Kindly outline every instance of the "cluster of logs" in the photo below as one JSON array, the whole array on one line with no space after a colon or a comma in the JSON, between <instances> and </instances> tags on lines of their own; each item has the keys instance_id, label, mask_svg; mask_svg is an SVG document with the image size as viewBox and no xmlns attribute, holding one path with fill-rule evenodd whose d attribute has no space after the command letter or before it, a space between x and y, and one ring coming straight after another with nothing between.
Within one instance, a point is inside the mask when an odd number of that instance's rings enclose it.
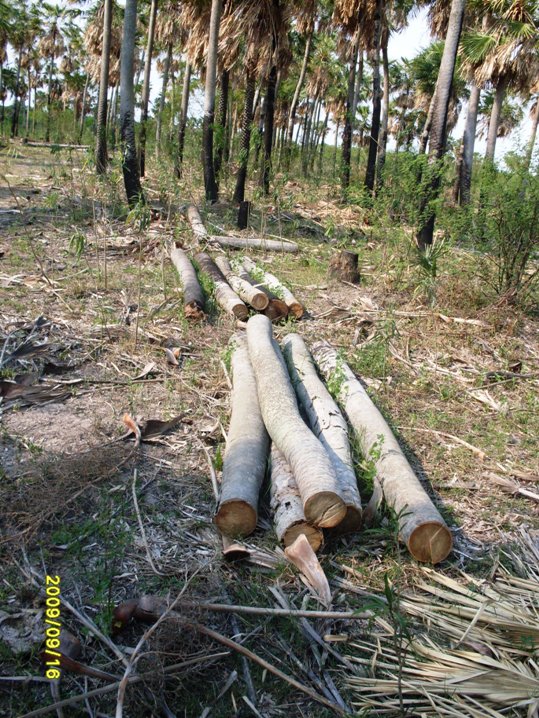
<instances>
[{"instance_id":1,"label":"cluster of logs","mask_svg":"<svg viewBox=\"0 0 539 718\"><path fill-rule=\"evenodd\" d=\"M216 256L215 261L205 252L199 252L193 257L200 271L209 277L214 287L215 300L224 311L242 322L248 319L249 307L265 315L273 322L284 319L290 314L297 318L303 316L304 308L288 288L283 285L275 276L261 269L250 258L244 258L242 262L236 262L233 268L225 255ZM183 290L184 312L188 319L200 319L204 317L204 295L197 277L196 271L187 253L178 247L173 247L170 252L171 259L178 273Z\"/></svg>"},{"instance_id":2,"label":"cluster of logs","mask_svg":"<svg viewBox=\"0 0 539 718\"><path fill-rule=\"evenodd\" d=\"M277 536L288 546L301 534L305 535L314 550L318 550L323 542L323 529L341 532L358 531L362 522L362 509L348 436L348 425L339 407L334 401L320 375L328 381L354 432L364 457L371 460L376 472L375 487L395 513L399 524L400 537L416 560L438 563L450 553L452 542L451 533L411 468L391 430L357 378L328 343L318 342L312 346L312 355L299 334L288 334L283 341L282 351L273 336L272 325L267 316L255 315L248 320L246 334L233 336L232 371L233 388L231 420L224 459L221 495L215 521L223 535L234 538L248 536L256 528L259 497L270 457L271 504Z\"/></svg>"}]
</instances>

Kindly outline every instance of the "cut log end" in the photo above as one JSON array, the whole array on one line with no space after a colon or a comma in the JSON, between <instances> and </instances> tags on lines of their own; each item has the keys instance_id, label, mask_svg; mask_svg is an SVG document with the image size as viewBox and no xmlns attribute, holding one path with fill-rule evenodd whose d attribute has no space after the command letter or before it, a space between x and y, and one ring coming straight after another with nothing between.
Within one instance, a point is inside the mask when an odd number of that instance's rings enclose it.
<instances>
[{"instance_id":1,"label":"cut log end","mask_svg":"<svg viewBox=\"0 0 539 718\"><path fill-rule=\"evenodd\" d=\"M245 304L239 304L239 303L234 306L232 310L234 315L238 320L242 321L246 321L249 317L249 313L248 309Z\"/></svg>"},{"instance_id":2,"label":"cut log end","mask_svg":"<svg viewBox=\"0 0 539 718\"><path fill-rule=\"evenodd\" d=\"M412 533L408 540L408 548L413 557L418 561L436 564L444 560L450 554L452 547L452 536L447 526L438 522L428 522L419 525Z\"/></svg>"},{"instance_id":3,"label":"cut log end","mask_svg":"<svg viewBox=\"0 0 539 718\"><path fill-rule=\"evenodd\" d=\"M293 315L296 319L301 319L304 313L304 307L298 302L299 303L294 303L289 306L289 310Z\"/></svg>"},{"instance_id":4,"label":"cut log end","mask_svg":"<svg viewBox=\"0 0 539 718\"><path fill-rule=\"evenodd\" d=\"M264 308L263 314L269 318L272 322L276 322L287 318L289 310L285 302L279 299L271 299L269 303L265 309Z\"/></svg>"},{"instance_id":5,"label":"cut log end","mask_svg":"<svg viewBox=\"0 0 539 718\"><path fill-rule=\"evenodd\" d=\"M187 319L196 321L205 319L205 313L196 302L192 302L185 305L184 308L184 314Z\"/></svg>"},{"instance_id":6,"label":"cut log end","mask_svg":"<svg viewBox=\"0 0 539 718\"><path fill-rule=\"evenodd\" d=\"M257 522L257 513L247 502L240 500L230 500L222 503L219 508L214 520L222 534L232 538L249 536L255 530Z\"/></svg>"},{"instance_id":7,"label":"cut log end","mask_svg":"<svg viewBox=\"0 0 539 718\"><path fill-rule=\"evenodd\" d=\"M335 493L331 491L323 491L315 494L304 503L304 511L307 521L320 528L332 528L341 523L346 514L346 507L342 499Z\"/></svg>"},{"instance_id":8,"label":"cut log end","mask_svg":"<svg viewBox=\"0 0 539 718\"><path fill-rule=\"evenodd\" d=\"M362 511L355 506L347 505L346 508L346 513L343 520L332 530L332 536L338 536L349 533L353 533L359 531L362 525Z\"/></svg>"},{"instance_id":9,"label":"cut log end","mask_svg":"<svg viewBox=\"0 0 539 718\"><path fill-rule=\"evenodd\" d=\"M312 548L316 552L319 550L323 542L323 532L319 529L305 522L300 522L293 525L288 528L282 538L285 548L291 545L295 542L299 535L304 534Z\"/></svg>"}]
</instances>

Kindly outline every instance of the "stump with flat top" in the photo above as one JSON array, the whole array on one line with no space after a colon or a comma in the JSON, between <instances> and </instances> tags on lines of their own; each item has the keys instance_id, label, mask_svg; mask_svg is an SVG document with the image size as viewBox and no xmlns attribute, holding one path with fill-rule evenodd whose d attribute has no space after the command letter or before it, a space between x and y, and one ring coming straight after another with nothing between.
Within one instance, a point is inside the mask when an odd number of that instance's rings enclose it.
<instances>
[{"instance_id":1,"label":"stump with flat top","mask_svg":"<svg viewBox=\"0 0 539 718\"><path fill-rule=\"evenodd\" d=\"M358 254L347 250L343 250L332 256L328 266L328 278L355 284L359 284L360 280L360 276L358 268Z\"/></svg>"}]
</instances>

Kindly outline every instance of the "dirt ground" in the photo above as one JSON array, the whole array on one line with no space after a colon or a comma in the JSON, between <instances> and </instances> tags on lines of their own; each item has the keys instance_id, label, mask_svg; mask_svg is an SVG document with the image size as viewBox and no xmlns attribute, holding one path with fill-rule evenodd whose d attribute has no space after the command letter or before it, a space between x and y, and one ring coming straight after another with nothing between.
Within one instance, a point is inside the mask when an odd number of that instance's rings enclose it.
<instances>
[{"instance_id":1,"label":"dirt ground","mask_svg":"<svg viewBox=\"0 0 539 718\"><path fill-rule=\"evenodd\" d=\"M110 639L113 608L123 601L148 594L175 599L180 592L195 605L182 610L182 619L166 622L148 637L135 668L145 679L126 688L125 716L323 716L335 713L192 628L197 621L235 640L336 704L349 705L352 699L346 679L353 640L372 631L368 622L343 623L314 618L305 625L286 618L238 616L200 610L201 602L317 609L318 603L277 545L265 496L257 532L249 539L250 560L228 564L212 519L216 505L210 475L219 479L229 419L230 381L227 368L227 345L237 326L210 301L207 321L193 324L184 320L177 278L165 252L165 241L176 240L191 248L197 246L183 218L166 207L161 215L124 217L117 178L99 187L86 167L84 153L12 145L0 151L0 364L3 400L0 404L0 558L0 652L2 677L27 676L25 683L0 679L0 716L25 715L52 702L108 685L96 677L66 671L59 686L40 679L45 575L59 575L63 599L62 625L81 641L80 662L120 679L125 669L111 645L128 658L148 626L135 622ZM327 186L306 189L289 182L283 204L261 203L252 216L252 231L288 236L301 244L299 255L252 253L253 257L289 286L308 309L304 319L274 327L277 339L296 330L309 342L324 337L340 349L394 429L410 461L453 531L454 551L438 569L448 575L493 576L502 549L520 535L538 537L539 427L539 315L485 297L469 254L455 248L447 258L437 284L434 307L424 300L416 269L403 250L406 233L393 238L394 229L367 225L361 208L343 208ZM393 517L384 513L375 529L326 543L319 556L332 587L334 610L362 609L366 593L383 594L388 576L397 593L411 587L421 570L396 540ZM344 245L360 252L361 285L327 282L327 260ZM66 708L66 715L113 715L117 700L117 689ZM177 420L171 429L136 445L129 427L130 421ZM223 203L205 211L205 222L233 231L233 209ZM364 459L356 458L363 500L370 499ZM179 662L187 664L180 672L165 672Z\"/></svg>"}]
</instances>

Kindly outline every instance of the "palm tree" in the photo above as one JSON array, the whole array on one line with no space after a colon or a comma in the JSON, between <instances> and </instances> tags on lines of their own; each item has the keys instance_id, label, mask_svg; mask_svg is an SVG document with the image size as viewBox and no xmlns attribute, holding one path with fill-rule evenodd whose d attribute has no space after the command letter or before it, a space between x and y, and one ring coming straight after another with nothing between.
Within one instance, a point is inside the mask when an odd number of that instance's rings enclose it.
<instances>
[{"instance_id":1,"label":"palm tree","mask_svg":"<svg viewBox=\"0 0 539 718\"><path fill-rule=\"evenodd\" d=\"M442 59L436 85L436 104L434 109L430 135L429 150L429 171L425 179L425 183L420 203L420 227L416 237L419 248L423 249L432 244L435 221L435 212L430 205L439 193L441 178L440 161L445 153L446 141L447 117L460 37L462 29L466 0L452 0L451 9Z\"/></svg>"},{"instance_id":2,"label":"palm tree","mask_svg":"<svg viewBox=\"0 0 539 718\"><path fill-rule=\"evenodd\" d=\"M126 0L121 50L120 89L121 95L120 106L122 157L122 166L124 181L128 203L130 207L134 207L137 203L144 200L141 187L135 140L135 124L134 111L135 107L134 86L134 59L137 17L137 0Z\"/></svg>"},{"instance_id":3,"label":"palm tree","mask_svg":"<svg viewBox=\"0 0 539 718\"><path fill-rule=\"evenodd\" d=\"M113 0L103 0L102 8L103 20L101 59L96 129L96 148L95 152L96 170L98 175L102 175L106 173L108 161L107 140L107 128L106 124L107 116L107 104L109 77L110 58L112 35L112 18Z\"/></svg>"},{"instance_id":4,"label":"palm tree","mask_svg":"<svg viewBox=\"0 0 539 718\"><path fill-rule=\"evenodd\" d=\"M214 124L217 71L217 56L220 22L223 5L223 0L212 0L207 52L203 128L203 164L206 199L210 202L216 202L218 198L218 188L216 180L213 151Z\"/></svg>"},{"instance_id":5,"label":"palm tree","mask_svg":"<svg viewBox=\"0 0 539 718\"><path fill-rule=\"evenodd\" d=\"M141 120L139 140L139 159L140 173L141 177L145 177L146 134L148 117L150 90L150 78L155 32L156 19L158 0L151 0L150 12L147 36L147 43L145 56L144 73L141 102Z\"/></svg>"},{"instance_id":6,"label":"palm tree","mask_svg":"<svg viewBox=\"0 0 539 718\"><path fill-rule=\"evenodd\" d=\"M58 5L54 6L44 2L42 6L50 15L49 27L47 32L40 42L40 51L42 55L48 62L48 81L47 104L47 115L45 141L49 143L51 124L53 77L55 66L55 59L63 53L65 48L60 22L64 16L73 12L66 9Z\"/></svg>"},{"instance_id":7,"label":"palm tree","mask_svg":"<svg viewBox=\"0 0 539 718\"><path fill-rule=\"evenodd\" d=\"M532 125L526 153L526 165L529 169L531 163L536 139L539 122L539 82L532 88L533 100L530 114L531 114Z\"/></svg>"}]
</instances>

